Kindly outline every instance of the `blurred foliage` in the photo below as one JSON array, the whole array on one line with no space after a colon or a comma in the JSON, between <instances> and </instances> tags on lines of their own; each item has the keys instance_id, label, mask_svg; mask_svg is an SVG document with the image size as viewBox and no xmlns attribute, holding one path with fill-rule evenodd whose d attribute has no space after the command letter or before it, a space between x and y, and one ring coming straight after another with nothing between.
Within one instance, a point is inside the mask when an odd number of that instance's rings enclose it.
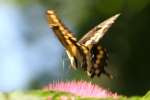
<instances>
[{"instance_id":1,"label":"blurred foliage","mask_svg":"<svg viewBox=\"0 0 150 100\"><path fill-rule=\"evenodd\" d=\"M71 100L75 99L76 100L117 100L112 97L105 98L91 97L87 97L77 96L73 94L65 92L57 91L49 91L35 90L31 90L33 91L29 91L23 92L19 91L8 93L0 93L0 100L20 100L21 97L21 100L62 100L66 99ZM133 97L120 96L116 99L119 100L149 100L150 98L150 92L146 93L145 95L140 97L141 96L131 96Z\"/></svg>"},{"instance_id":2,"label":"blurred foliage","mask_svg":"<svg viewBox=\"0 0 150 100\"><path fill-rule=\"evenodd\" d=\"M150 18L150 0L74 0L76 1L68 0L32 0L28 1L20 0L16 0L16 3L21 6L28 7L32 6L36 3L40 4L45 10L49 9L53 9L57 11L57 13L61 18L61 19L65 20L66 25L73 31L80 34L76 34L79 38L87 32L91 28L99 23L103 20L117 13L121 13L121 15L117 21L107 33L107 34L101 41L104 47L108 48L110 57L110 62L107 69L115 76L113 80L109 80L102 76L103 77L93 79L85 78L87 80L92 81L110 88L113 91L115 91L121 94L128 95L128 96L135 95L142 95L146 93L150 88L150 72L149 74L150 66L149 62L150 58L150 45L149 47L150 39L150 32L149 28ZM80 79L85 77L82 72L79 72L83 74L78 74L78 71L71 71L68 76L68 79ZM38 80L42 82L41 78ZM38 83L35 83L32 85L36 84Z\"/></svg>"}]
</instances>

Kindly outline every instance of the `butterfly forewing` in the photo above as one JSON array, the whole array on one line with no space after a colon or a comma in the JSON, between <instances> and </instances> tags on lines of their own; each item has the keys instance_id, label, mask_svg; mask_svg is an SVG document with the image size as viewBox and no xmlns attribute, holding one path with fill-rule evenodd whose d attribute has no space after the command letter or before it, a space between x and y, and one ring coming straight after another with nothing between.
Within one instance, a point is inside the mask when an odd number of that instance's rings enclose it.
<instances>
[{"instance_id":1,"label":"butterfly forewing","mask_svg":"<svg viewBox=\"0 0 150 100\"><path fill-rule=\"evenodd\" d=\"M79 50L78 47L78 43L76 42L76 38L74 37L72 32L65 26L57 16L53 10L48 10L47 13L49 27L51 27L57 37L64 47L65 47L66 51L67 54L70 60L72 67L75 68L77 67L77 57L79 54L78 55Z\"/></svg>"},{"instance_id":2,"label":"butterfly forewing","mask_svg":"<svg viewBox=\"0 0 150 100\"><path fill-rule=\"evenodd\" d=\"M74 42L76 42L76 38L74 37L72 32L66 27L56 15L54 11L52 10L48 10L47 13L48 19L48 23L51 28L52 28L55 33L57 37L63 45L64 45L67 49L69 45L70 47L69 43L70 44Z\"/></svg>"},{"instance_id":3,"label":"butterfly forewing","mask_svg":"<svg viewBox=\"0 0 150 100\"><path fill-rule=\"evenodd\" d=\"M104 21L98 25L96 26L83 36L79 41L80 44L83 44L87 46L92 44L93 45L98 43L99 41L105 34L114 22L118 17L120 14L117 14Z\"/></svg>"}]
</instances>

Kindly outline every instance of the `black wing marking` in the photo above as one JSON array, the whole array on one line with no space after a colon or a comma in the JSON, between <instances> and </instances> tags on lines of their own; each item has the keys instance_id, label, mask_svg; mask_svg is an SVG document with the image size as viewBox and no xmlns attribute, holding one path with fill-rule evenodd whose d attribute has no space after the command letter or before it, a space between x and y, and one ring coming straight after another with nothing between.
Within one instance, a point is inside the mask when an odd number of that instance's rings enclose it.
<instances>
[{"instance_id":1,"label":"black wing marking","mask_svg":"<svg viewBox=\"0 0 150 100\"><path fill-rule=\"evenodd\" d=\"M118 17L119 17L120 14L117 14L113 16L108 19L107 19L92 29L86 34L83 36L84 37L80 39L78 43L83 44L86 46L93 44L91 45L93 45L98 43L100 39L104 36L107 31Z\"/></svg>"}]
</instances>

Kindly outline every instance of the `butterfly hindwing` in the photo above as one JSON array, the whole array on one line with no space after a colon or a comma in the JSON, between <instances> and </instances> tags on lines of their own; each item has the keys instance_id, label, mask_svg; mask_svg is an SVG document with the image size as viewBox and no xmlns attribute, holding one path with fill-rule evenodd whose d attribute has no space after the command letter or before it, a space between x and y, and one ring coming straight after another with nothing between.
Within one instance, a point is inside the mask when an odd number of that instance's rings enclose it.
<instances>
[{"instance_id":1,"label":"butterfly hindwing","mask_svg":"<svg viewBox=\"0 0 150 100\"><path fill-rule=\"evenodd\" d=\"M92 56L92 60L94 63L93 67L94 71L94 75L98 76L102 75L100 74L103 73L109 77L109 78L113 78L112 77L105 69L106 65L107 67L108 61L108 53L105 47L104 49L102 46L98 45L94 45L91 50Z\"/></svg>"}]
</instances>

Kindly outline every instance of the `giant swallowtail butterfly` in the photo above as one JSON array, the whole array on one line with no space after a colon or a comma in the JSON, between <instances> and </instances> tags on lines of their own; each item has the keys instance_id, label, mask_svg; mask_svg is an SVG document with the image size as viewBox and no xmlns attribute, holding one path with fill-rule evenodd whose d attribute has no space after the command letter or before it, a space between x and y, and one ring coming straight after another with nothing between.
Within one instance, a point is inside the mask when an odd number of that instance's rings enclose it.
<instances>
[{"instance_id":1,"label":"giant swallowtail butterfly","mask_svg":"<svg viewBox=\"0 0 150 100\"><path fill-rule=\"evenodd\" d=\"M100 39L104 36L107 31L111 26L117 18L120 15L118 14L117 14L104 21L95 27L86 34L78 41L77 40L73 35L74 35L61 21L57 16L53 10L49 10L47 11L48 21L49 27L52 28L52 29L59 40L66 50L66 52L69 58L71 65L71 67L75 69L79 67L80 67L85 71L86 71L88 76L92 77L96 76L100 76L101 74L102 73L106 75L110 78L112 77L109 73L105 71L105 67L107 64L108 55L106 49L99 45L99 43Z\"/></svg>"}]
</instances>

